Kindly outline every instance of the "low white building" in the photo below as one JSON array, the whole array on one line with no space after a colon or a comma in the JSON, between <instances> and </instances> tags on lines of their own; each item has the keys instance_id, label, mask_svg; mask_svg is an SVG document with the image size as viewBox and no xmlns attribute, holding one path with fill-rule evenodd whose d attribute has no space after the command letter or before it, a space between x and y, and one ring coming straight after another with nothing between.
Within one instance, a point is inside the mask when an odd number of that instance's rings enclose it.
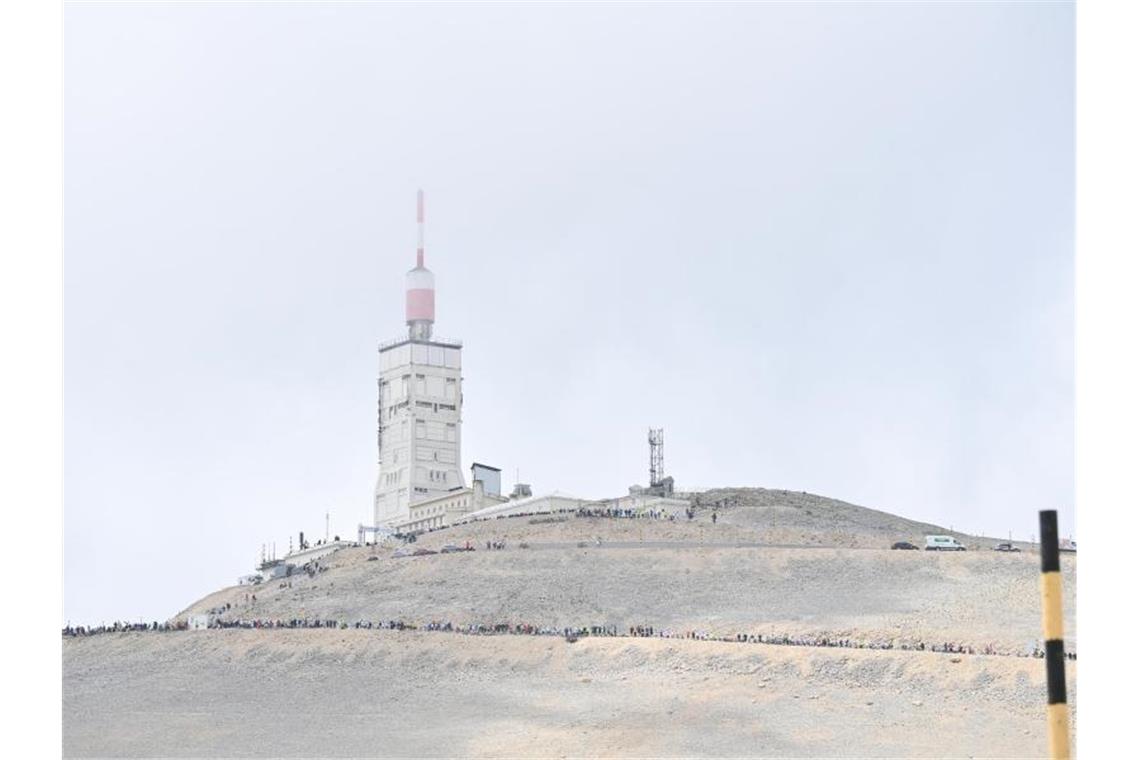
<instances>
[{"instance_id":1,"label":"low white building","mask_svg":"<svg viewBox=\"0 0 1140 760\"><path fill-rule=\"evenodd\" d=\"M264 561L259 565L255 574L243 577L240 581L256 582L254 578L260 578L262 582L268 582L289 577L306 563L323 558L341 549L356 545L351 541L338 539L333 541L310 544L305 548L291 551L282 558Z\"/></svg>"},{"instance_id":2,"label":"low white building","mask_svg":"<svg viewBox=\"0 0 1140 760\"><path fill-rule=\"evenodd\" d=\"M514 499L498 504L492 504L464 515L460 522L465 522L528 514L541 514L565 512L572 512L596 503L556 491L548 494L521 499Z\"/></svg>"},{"instance_id":3,"label":"low white building","mask_svg":"<svg viewBox=\"0 0 1140 760\"><path fill-rule=\"evenodd\" d=\"M490 505L462 516L460 523L522 515L576 512L581 509L600 510L608 509L629 510L638 513L654 511L683 518L689 505L688 500L647 494L632 494L615 499L603 500L584 499L565 493L555 491L550 493L522 499L515 499L499 504Z\"/></svg>"},{"instance_id":4,"label":"low white building","mask_svg":"<svg viewBox=\"0 0 1140 760\"><path fill-rule=\"evenodd\" d=\"M473 512L507 503L508 499L499 495L486 493L482 480L476 480L470 488L457 489L447 494L415 503L410 505L408 517L392 523L391 528L402 534L417 533L449 526L461 521Z\"/></svg>"},{"instance_id":5,"label":"low white building","mask_svg":"<svg viewBox=\"0 0 1140 760\"><path fill-rule=\"evenodd\" d=\"M323 558L341 549L353 546L353 542L345 540L335 540L337 541L323 542L310 545L306 548L289 552L283 559L284 564L300 567L311 561Z\"/></svg>"}]
</instances>

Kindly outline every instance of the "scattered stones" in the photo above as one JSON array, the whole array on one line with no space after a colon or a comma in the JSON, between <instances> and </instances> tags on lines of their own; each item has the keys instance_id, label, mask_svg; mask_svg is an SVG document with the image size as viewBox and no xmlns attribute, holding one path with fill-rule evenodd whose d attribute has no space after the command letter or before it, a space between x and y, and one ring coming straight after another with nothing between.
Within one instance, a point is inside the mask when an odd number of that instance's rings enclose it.
<instances>
[{"instance_id":1,"label":"scattered stones","mask_svg":"<svg viewBox=\"0 0 1140 760\"><path fill-rule=\"evenodd\" d=\"M329 629L291 631L222 630L213 635L126 635L64 642L66 756L112 756L114 746L133 746L141 757L169 754L161 732L202 726L181 749L194 756L322 756L326 733L298 730L296 712L258 714L258 732L238 730L272 693L322 723L343 720L343 704L360 705L389 739L393 756L415 756L439 740L437 725L455 716L462 716L446 734L475 756L555 756L561 753L613 757L640 749L640 756L662 756L672 742L683 740L693 756L754 757L759 736L774 756L882 757L884 747L914 747L925 737L944 750L942 756L1043 757L1044 741L1039 732L1044 673L1032 663L1008 658L981 663L969 658L947 679L944 658L933 660L917 652L877 652L848 658L854 667L863 662L886 663L885 670L868 670L869 684L813 666L834 655L783 648L766 656L764 680L751 674L753 654L745 649L710 657L705 646L671 646L668 656L640 658L657 643L599 639L549 660L549 642L528 637L446 637L412 631L396 637ZM360 757L376 752L367 733L346 732L345 751ZM968 688L976 668L995 676L983 693ZM833 728L854 710L853 721L869 730ZM139 734L137 715L144 713L155 730ZM179 688L154 688L154 672ZM409 709L426 718L421 725L402 718ZM746 695L747 683L773 696ZM672 666L684 662L689 673L678 678ZM934 709L904 708L929 699ZM1026 698L1021 698L1018 676L1025 673ZM188 693L194 701L194 713L185 710ZM485 713L472 712L477 704L487 704ZM550 730L528 739L536 727Z\"/></svg>"}]
</instances>

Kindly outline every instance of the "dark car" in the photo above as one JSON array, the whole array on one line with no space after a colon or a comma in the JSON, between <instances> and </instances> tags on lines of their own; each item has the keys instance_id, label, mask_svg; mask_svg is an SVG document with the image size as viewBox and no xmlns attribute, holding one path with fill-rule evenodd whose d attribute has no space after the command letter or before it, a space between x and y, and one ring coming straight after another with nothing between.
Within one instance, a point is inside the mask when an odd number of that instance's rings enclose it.
<instances>
[{"instance_id":1,"label":"dark car","mask_svg":"<svg viewBox=\"0 0 1140 760\"><path fill-rule=\"evenodd\" d=\"M892 544L891 549L894 550L919 550L919 547L908 542L900 541Z\"/></svg>"},{"instance_id":2,"label":"dark car","mask_svg":"<svg viewBox=\"0 0 1140 760\"><path fill-rule=\"evenodd\" d=\"M1021 550L1017 547L1010 543L1006 542L1004 543L1000 543L993 547L994 551L1005 552L1020 552Z\"/></svg>"},{"instance_id":3,"label":"dark car","mask_svg":"<svg viewBox=\"0 0 1140 760\"><path fill-rule=\"evenodd\" d=\"M437 551L421 547L416 549L412 554L412 556L421 556L438 554Z\"/></svg>"}]
</instances>

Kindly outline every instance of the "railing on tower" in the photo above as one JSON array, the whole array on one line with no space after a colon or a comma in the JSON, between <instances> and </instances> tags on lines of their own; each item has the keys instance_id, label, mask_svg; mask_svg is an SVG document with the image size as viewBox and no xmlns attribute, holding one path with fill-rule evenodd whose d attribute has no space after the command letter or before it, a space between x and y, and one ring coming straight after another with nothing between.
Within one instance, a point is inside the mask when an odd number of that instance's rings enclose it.
<instances>
[{"instance_id":1,"label":"railing on tower","mask_svg":"<svg viewBox=\"0 0 1140 760\"><path fill-rule=\"evenodd\" d=\"M381 342L378 346L378 350L383 350L387 348L405 343L419 343L442 344L462 348L462 341L439 337L434 337L429 340L424 341L413 339L407 336L402 336Z\"/></svg>"}]
</instances>

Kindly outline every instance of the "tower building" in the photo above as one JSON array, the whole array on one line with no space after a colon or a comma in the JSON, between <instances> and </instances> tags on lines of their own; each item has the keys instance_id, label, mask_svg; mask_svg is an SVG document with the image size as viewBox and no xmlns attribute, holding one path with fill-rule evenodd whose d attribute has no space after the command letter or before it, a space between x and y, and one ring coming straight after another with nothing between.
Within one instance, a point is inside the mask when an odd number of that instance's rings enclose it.
<instances>
[{"instance_id":1,"label":"tower building","mask_svg":"<svg viewBox=\"0 0 1140 760\"><path fill-rule=\"evenodd\" d=\"M378 455L379 473L374 492L374 525L397 529L407 526L413 515L413 505L466 489L460 461L462 401L461 342L434 339L435 303L435 282L433 273L424 266L424 202L422 189L417 196L418 241L415 267L405 274L405 311L407 335L379 345L378 413Z\"/></svg>"}]
</instances>

